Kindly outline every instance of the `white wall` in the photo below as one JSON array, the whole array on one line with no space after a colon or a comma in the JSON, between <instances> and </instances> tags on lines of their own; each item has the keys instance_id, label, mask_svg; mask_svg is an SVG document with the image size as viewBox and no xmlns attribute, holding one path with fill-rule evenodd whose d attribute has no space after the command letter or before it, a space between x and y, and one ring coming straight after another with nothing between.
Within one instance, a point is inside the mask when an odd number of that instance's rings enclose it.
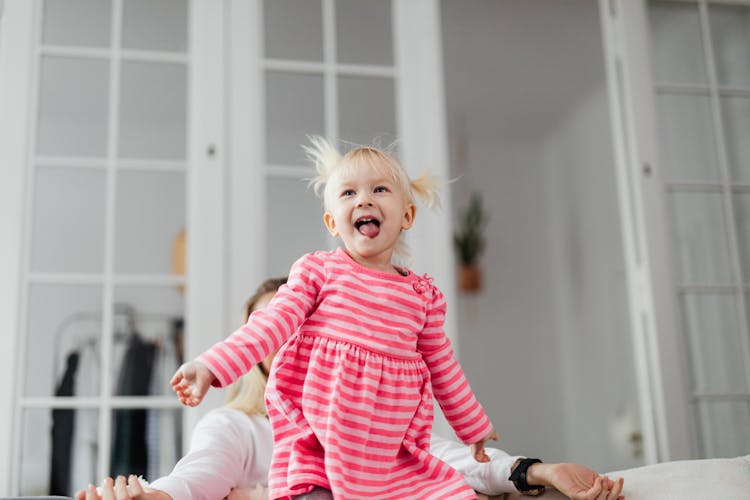
<instances>
[{"instance_id":1,"label":"white wall","mask_svg":"<svg viewBox=\"0 0 750 500\"><path fill-rule=\"evenodd\" d=\"M458 306L461 361L476 393L487 409L501 437L499 446L509 452L542 457L546 460L562 460L565 456L563 395L558 382L561 364L555 331L553 269L548 250L553 243L551 237L549 200L543 195L547 182L541 139L536 137L508 139L492 134L498 117L474 115L467 125L469 173L458 184L470 180L472 185L479 186L491 217L487 230L488 247L482 260L484 287L480 294L461 297Z\"/></svg>"},{"instance_id":2,"label":"white wall","mask_svg":"<svg viewBox=\"0 0 750 500\"><path fill-rule=\"evenodd\" d=\"M621 248L597 6L593 0L443 0L443 15L446 88L454 172L462 177L454 184L454 211L464 207L469 191L479 189L492 216L487 230L488 246L482 260L485 288L475 296L461 295L458 306L461 361L477 394L487 408L501 436L499 445L507 451L541 457L547 461L574 460L605 471L637 464L627 440L633 424L627 421L627 411L637 414L625 292L625 278Z\"/></svg>"},{"instance_id":3,"label":"white wall","mask_svg":"<svg viewBox=\"0 0 750 500\"><path fill-rule=\"evenodd\" d=\"M549 215L552 245L548 252L553 269L557 337L561 364L560 380L564 406L564 434L567 455L585 463L596 464L604 471L639 465L640 457L634 455L635 447L629 442L632 433L638 430L638 411L633 372L633 364L625 283L625 272L616 198L612 148L607 124L606 89L602 83L547 136L544 145L548 183Z\"/></svg>"}]
</instances>

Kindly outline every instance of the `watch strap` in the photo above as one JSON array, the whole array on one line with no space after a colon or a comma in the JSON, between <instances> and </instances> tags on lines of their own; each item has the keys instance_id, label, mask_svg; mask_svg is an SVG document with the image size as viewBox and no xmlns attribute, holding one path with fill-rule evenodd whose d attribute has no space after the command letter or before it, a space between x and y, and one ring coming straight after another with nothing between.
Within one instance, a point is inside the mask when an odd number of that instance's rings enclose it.
<instances>
[{"instance_id":1,"label":"watch strap","mask_svg":"<svg viewBox=\"0 0 750 500\"><path fill-rule=\"evenodd\" d=\"M536 463L543 463L539 458L522 458L509 477L509 480L513 482L517 490L524 495L533 496L538 496L544 493L545 489L544 485L530 485L527 481L527 471L530 466Z\"/></svg>"}]
</instances>

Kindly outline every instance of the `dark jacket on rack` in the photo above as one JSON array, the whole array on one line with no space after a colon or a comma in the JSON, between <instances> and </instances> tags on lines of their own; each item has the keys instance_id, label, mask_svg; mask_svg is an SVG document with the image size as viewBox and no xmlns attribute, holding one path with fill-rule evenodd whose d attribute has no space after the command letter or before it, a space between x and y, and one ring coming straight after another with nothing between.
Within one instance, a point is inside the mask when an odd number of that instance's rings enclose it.
<instances>
[{"instance_id":1,"label":"dark jacket on rack","mask_svg":"<svg viewBox=\"0 0 750 500\"><path fill-rule=\"evenodd\" d=\"M112 475L126 474L146 475L148 470L146 431L147 409L116 410L114 421L114 435L110 471ZM137 334L132 334L123 359L117 386L117 395L128 396L148 395L156 348L154 342L146 342Z\"/></svg>"},{"instance_id":2,"label":"dark jacket on rack","mask_svg":"<svg viewBox=\"0 0 750 500\"><path fill-rule=\"evenodd\" d=\"M71 455L71 441L73 433L75 414L75 409L52 409L52 449L49 491L50 495L67 495L69 486ZM79 355L76 351L68 355L64 374L55 392L55 396L72 396L75 383L75 377L78 366Z\"/></svg>"}]
</instances>

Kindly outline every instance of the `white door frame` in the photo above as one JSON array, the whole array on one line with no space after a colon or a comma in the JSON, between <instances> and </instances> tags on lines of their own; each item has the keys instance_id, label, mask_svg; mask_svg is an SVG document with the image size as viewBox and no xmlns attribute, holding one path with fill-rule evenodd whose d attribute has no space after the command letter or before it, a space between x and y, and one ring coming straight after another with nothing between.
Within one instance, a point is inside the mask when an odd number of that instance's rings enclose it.
<instances>
[{"instance_id":1,"label":"white door frame","mask_svg":"<svg viewBox=\"0 0 750 500\"><path fill-rule=\"evenodd\" d=\"M25 203L26 168L28 163L28 134L30 119L29 107L32 95L31 81L33 68L32 46L36 3L25 0L8 0L3 3L0 20L0 164L2 168L2 181L0 185L0 278L0 329L3 346L7 356L6 361L0 364L0 400L7 403L0 405L0 496L10 495L12 466L13 420L20 382L17 378L17 352L19 320L19 307L23 243L24 239L23 214Z\"/></svg>"}]
</instances>

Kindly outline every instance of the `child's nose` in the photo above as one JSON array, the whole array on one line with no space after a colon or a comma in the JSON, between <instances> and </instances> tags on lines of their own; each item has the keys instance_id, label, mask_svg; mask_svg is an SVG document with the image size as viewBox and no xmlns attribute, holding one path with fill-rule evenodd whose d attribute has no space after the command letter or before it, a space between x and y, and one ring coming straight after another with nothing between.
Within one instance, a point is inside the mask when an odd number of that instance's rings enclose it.
<instances>
[{"instance_id":1,"label":"child's nose","mask_svg":"<svg viewBox=\"0 0 750 500\"><path fill-rule=\"evenodd\" d=\"M372 206L373 204L369 194L365 193L359 195L357 206L361 207L364 206Z\"/></svg>"}]
</instances>

